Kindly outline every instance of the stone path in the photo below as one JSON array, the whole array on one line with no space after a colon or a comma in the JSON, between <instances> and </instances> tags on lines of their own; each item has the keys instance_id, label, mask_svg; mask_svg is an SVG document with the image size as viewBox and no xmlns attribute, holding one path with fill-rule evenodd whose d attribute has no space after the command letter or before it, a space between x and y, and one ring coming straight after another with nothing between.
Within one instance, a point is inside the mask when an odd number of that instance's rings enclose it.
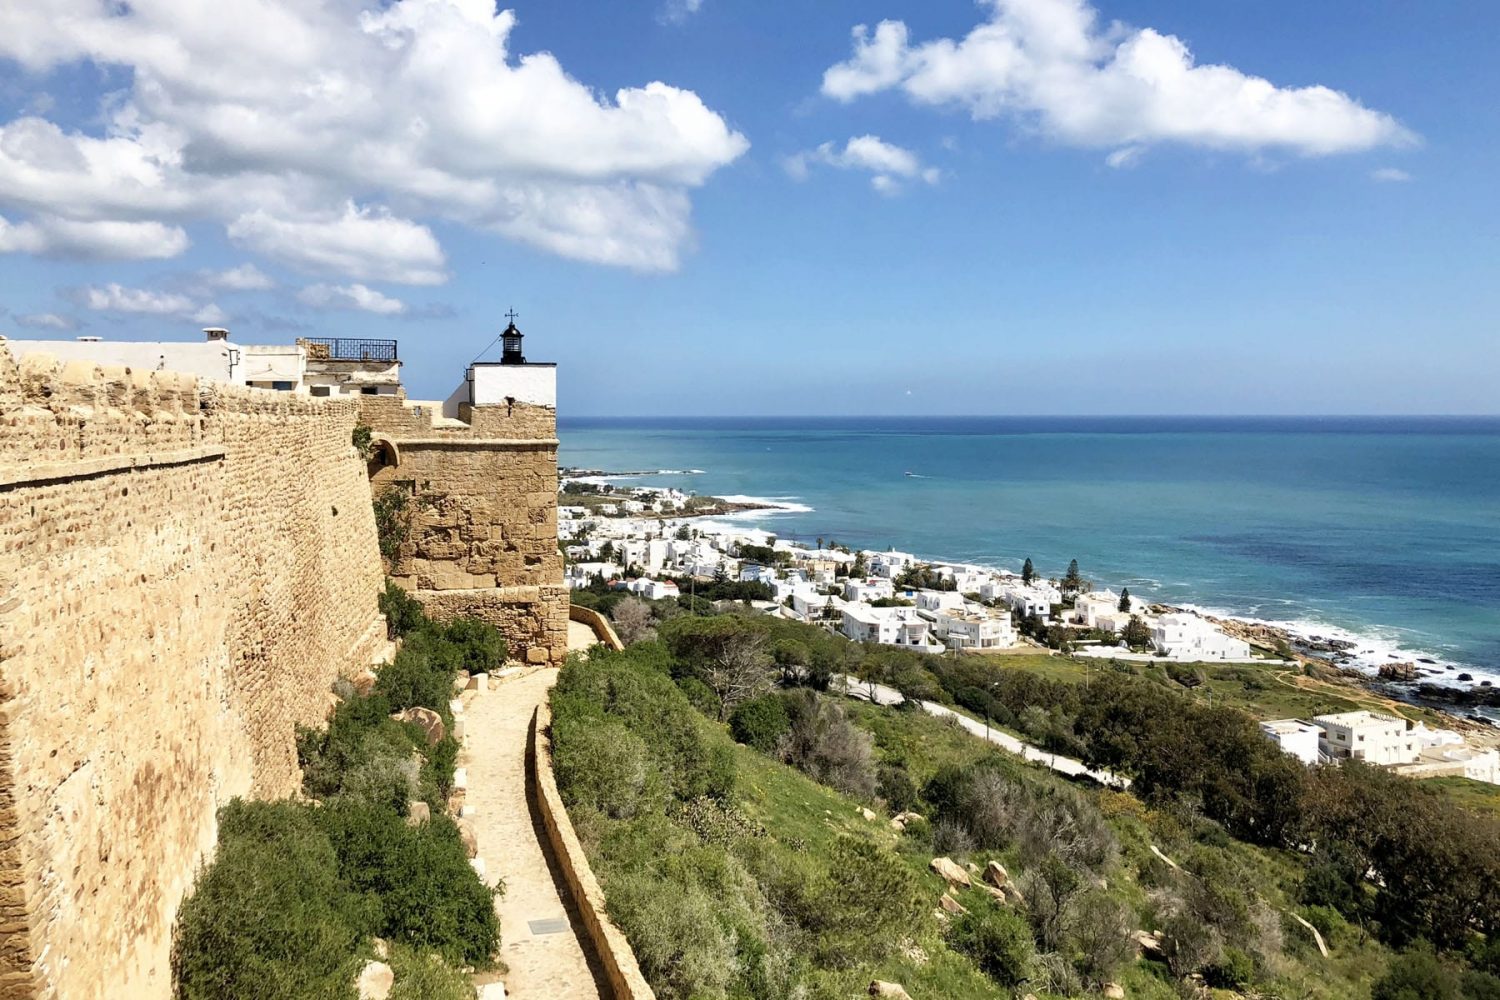
<instances>
[{"instance_id":1,"label":"stone path","mask_svg":"<svg viewBox=\"0 0 1500 1000\"><path fill-rule=\"evenodd\" d=\"M467 768L468 787L466 803L476 808L472 821L489 885L502 878L507 890L497 903L502 937L501 958L510 970L502 975L507 996L525 1000L599 1000L611 995L588 945L582 923L551 860L551 852L533 802L526 775L526 761L532 713L556 681L557 670L545 669L491 681L489 690L475 694L465 707L465 746L459 763Z\"/></svg>"},{"instance_id":2,"label":"stone path","mask_svg":"<svg viewBox=\"0 0 1500 1000\"><path fill-rule=\"evenodd\" d=\"M929 714L940 718L949 717L971 734L1032 762L1038 763L1060 774L1070 777L1085 775L1109 787L1124 789L1130 787L1130 778L1104 770L1091 769L1078 760L1055 754L1019 740L1010 735L934 702L920 701L920 707ZM849 675L834 675L834 690L841 688L848 697L867 701L871 700L870 685ZM874 701L882 705L898 705L905 699L898 691L887 686L876 684Z\"/></svg>"},{"instance_id":3,"label":"stone path","mask_svg":"<svg viewBox=\"0 0 1500 1000\"><path fill-rule=\"evenodd\" d=\"M568 625L568 651L584 651L599 641L590 627L583 623L569 620Z\"/></svg>"}]
</instances>

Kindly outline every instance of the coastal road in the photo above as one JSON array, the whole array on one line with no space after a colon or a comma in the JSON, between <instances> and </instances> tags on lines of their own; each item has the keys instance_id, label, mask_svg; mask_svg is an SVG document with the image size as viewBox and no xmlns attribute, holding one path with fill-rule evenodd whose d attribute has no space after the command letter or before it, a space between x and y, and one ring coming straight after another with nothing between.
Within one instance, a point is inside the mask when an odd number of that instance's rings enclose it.
<instances>
[{"instance_id":1,"label":"coastal road","mask_svg":"<svg viewBox=\"0 0 1500 1000\"><path fill-rule=\"evenodd\" d=\"M1108 771L1092 769L1075 759L1051 753L944 706L930 701L919 701L920 707L929 714L941 718L953 718L966 731L1028 761L1037 763L1060 774L1070 777L1086 776L1108 787L1123 789L1130 787L1130 779ZM867 701L871 701L871 685L845 675L833 675L833 686L841 688L848 697ZM874 686L874 703L889 706L897 705L905 700L900 691L878 684Z\"/></svg>"}]
</instances>

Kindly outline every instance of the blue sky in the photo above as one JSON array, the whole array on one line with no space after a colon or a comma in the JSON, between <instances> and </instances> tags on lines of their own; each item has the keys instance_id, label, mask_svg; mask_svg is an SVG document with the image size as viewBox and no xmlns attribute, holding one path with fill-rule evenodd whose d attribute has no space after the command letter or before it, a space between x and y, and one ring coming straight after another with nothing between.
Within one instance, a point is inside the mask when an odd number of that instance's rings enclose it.
<instances>
[{"instance_id":1,"label":"blue sky","mask_svg":"<svg viewBox=\"0 0 1500 1000\"><path fill-rule=\"evenodd\" d=\"M1500 354L1497 176L1500 8L1489 2L1212 4L1094 0L763 3L519 4L498 14L481 0L406 0L381 6L340 0L285 6L226 1L208 21L177 0L144 0L111 17L90 0L59 0L75 18L0 11L0 244L0 330L16 336L196 339L205 322L222 321L245 343L334 334L399 338L411 395L444 395L517 308L531 359L559 361L562 410L571 414L1494 413Z\"/></svg>"}]
</instances>

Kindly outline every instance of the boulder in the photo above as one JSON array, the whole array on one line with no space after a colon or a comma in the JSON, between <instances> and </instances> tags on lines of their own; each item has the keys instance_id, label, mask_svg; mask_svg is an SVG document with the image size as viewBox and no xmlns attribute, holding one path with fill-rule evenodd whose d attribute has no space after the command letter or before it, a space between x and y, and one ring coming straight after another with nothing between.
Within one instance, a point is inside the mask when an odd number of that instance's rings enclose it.
<instances>
[{"instance_id":1,"label":"boulder","mask_svg":"<svg viewBox=\"0 0 1500 1000\"><path fill-rule=\"evenodd\" d=\"M954 915L960 915L968 913L967 909L951 897L948 893L944 893L940 900L940 905L943 910Z\"/></svg>"},{"instance_id":2,"label":"boulder","mask_svg":"<svg viewBox=\"0 0 1500 1000\"><path fill-rule=\"evenodd\" d=\"M387 941L378 937L372 938L372 947L377 959L384 960L389 959L389 946Z\"/></svg>"},{"instance_id":3,"label":"boulder","mask_svg":"<svg viewBox=\"0 0 1500 1000\"><path fill-rule=\"evenodd\" d=\"M930 863L931 870L938 874L955 887L969 888L972 884L972 880L968 872L948 857L939 857L933 859Z\"/></svg>"},{"instance_id":4,"label":"boulder","mask_svg":"<svg viewBox=\"0 0 1500 1000\"><path fill-rule=\"evenodd\" d=\"M419 706L414 706L392 715L391 718L399 722L415 724L421 729L428 745L434 745L442 740L447 733L441 716L433 710Z\"/></svg>"},{"instance_id":5,"label":"boulder","mask_svg":"<svg viewBox=\"0 0 1500 1000\"><path fill-rule=\"evenodd\" d=\"M1002 888L1009 883L1008 872L998 861L990 860L987 865L984 874L984 879L996 888Z\"/></svg>"},{"instance_id":6,"label":"boulder","mask_svg":"<svg viewBox=\"0 0 1500 1000\"><path fill-rule=\"evenodd\" d=\"M1009 905L1009 900L1004 891L991 885L981 883L976 885L976 888L982 891L1002 905Z\"/></svg>"},{"instance_id":7,"label":"boulder","mask_svg":"<svg viewBox=\"0 0 1500 1000\"><path fill-rule=\"evenodd\" d=\"M1125 1000L1126 993L1122 985L1112 982L1104 984L1102 988L1102 996L1108 1000Z\"/></svg>"},{"instance_id":8,"label":"boulder","mask_svg":"<svg viewBox=\"0 0 1500 1000\"><path fill-rule=\"evenodd\" d=\"M873 997L895 998L893 1000L913 1000L901 984L875 980L869 984L868 994Z\"/></svg>"},{"instance_id":9,"label":"boulder","mask_svg":"<svg viewBox=\"0 0 1500 1000\"><path fill-rule=\"evenodd\" d=\"M477 836L471 824L461 820L457 825L468 858L475 858L478 854L478 845Z\"/></svg>"},{"instance_id":10,"label":"boulder","mask_svg":"<svg viewBox=\"0 0 1500 1000\"><path fill-rule=\"evenodd\" d=\"M1025 906L1025 900L1021 893L1014 885L1007 883L1008 884L1001 888L1007 899L1012 905L1021 906Z\"/></svg>"},{"instance_id":11,"label":"boulder","mask_svg":"<svg viewBox=\"0 0 1500 1000\"><path fill-rule=\"evenodd\" d=\"M383 962L371 961L365 964L358 977L357 984L359 1000L386 1000L394 985L394 973L390 966Z\"/></svg>"},{"instance_id":12,"label":"boulder","mask_svg":"<svg viewBox=\"0 0 1500 1000\"><path fill-rule=\"evenodd\" d=\"M861 816L867 821L874 821L877 817L873 811L867 808L861 807L859 811Z\"/></svg>"},{"instance_id":13,"label":"boulder","mask_svg":"<svg viewBox=\"0 0 1500 1000\"><path fill-rule=\"evenodd\" d=\"M904 831L909 824L914 821L923 819L921 814L911 811L904 811L899 813L891 819L890 824L893 829L899 832Z\"/></svg>"},{"instance_id":14,"label":"boulder","mask_svg":"<svg viewBox=\"0 0 1500 1000\"><path fill-rule=\"evenodd\" d=\"M408 806L408 811L406 822L408 826L417 826L430 821L430 809L427 803L422 801L409 801Z\"/></svg>"},{"instance_id":15,"label":"boulder","mask_svg":"<svg viewBox=\"0 0 1500 1000\"><path fill-rule=\"evenodd\" d=\"M1163 956L1163 944L1160 935L1143 930L1139 930L1132 933L1132 938L1138 946L1142 955L1147 957L1158 958Z\"/></svg>"}]
</instances>

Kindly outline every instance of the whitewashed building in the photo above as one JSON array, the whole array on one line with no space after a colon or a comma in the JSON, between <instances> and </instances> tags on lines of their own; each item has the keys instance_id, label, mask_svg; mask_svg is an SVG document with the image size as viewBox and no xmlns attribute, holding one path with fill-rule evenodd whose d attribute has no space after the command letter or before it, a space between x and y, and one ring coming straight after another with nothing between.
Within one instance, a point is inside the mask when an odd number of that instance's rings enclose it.
<instances>
[{"instance_id":1,"label":"whitewashed building","mask_svg":"<svg viewBox=\"0 0 1500 1000\"><path fill-rule=\"evenodd\" d=\"M912 608L873 608L866 604L850 603L843 608L841 632L852 641L873 642L930 652L940 652L945 648L931 638L931 623L921 616Z\"/></svg>"},{"instance_id":2,"label":"whitewashed building","mask_svg":"<svg viewBox=\"0 0 1500 1000\"><path fill-rule=\"evenodd\" d=\"M1321 728L1320 750L1329 757L1339 760L1352 759L1380 765L1388 765L1414 763L1419 757L1422 749L1402 718L1363 710L1317 716L1312 721Z\"/></svg>"},{"instance_id":3,"label":"whitewashed building","mask_svg":"<svg viewBox=\"0 0 1500 1000\"><path fill-rule=\"evenodd\" d=\"M849 579L845 581L843 592L844 599L851 602L868 603L877 600L888 599L894 596L894 585L890 579L881 577L860 579Z\"/></svg>"},{"instance_id":4,"label":"whitewashed building","mask_svg":"<svg viewBox=\"0 0 1500 1000\"><path fill-rule=\"evenodd\" d=\"M1171 613L1158 618L1152 633L1153 643L1159 652L1174 659L1194 661L1215 661L1246 660L1250 659L1250 648L1246 641L1228 636L1203 618L1187 613Z\"/></svg>"},{"instance_id":5,"label":"whitewashed building","mask_svg":"<svg viewBox=\"0 0 1500 1000\"><path fill-rule=\"evenodd\" d=\"M989 650L1007 648L1016 644L1016 636L1009 615L993 615L976 606L964 608L946 608L936 611L934 618L934 633L937 639L951 648Z\"/></svg>"},{"instance_id":6,"label":"whitewashed building","mask_svg":"<svg viewBox=\"0 0 1500 1000\"><path fill-rule=\"evenodd\" d=\"M1278 745L1282 751L1295 757L1305 764L1310 765L1316 764L1319 759L1319 745L1323 730L1317 725L1297 719L1284 719L1260 722L1260 729L1267 738Z\"/></svg>"},{"instance_id":7,"label":"whitewashed building","mask_svg":"<svg viewBox=\"0 0 1500 1000\"><path fill-rule=\"evenodd\" d=\"M925 590L915 591L914 598L916 606L924 610L933 611L945 610L954 611L961 611L967 603L962 594L954 591Z\"/></svg>"}]
</instances>

